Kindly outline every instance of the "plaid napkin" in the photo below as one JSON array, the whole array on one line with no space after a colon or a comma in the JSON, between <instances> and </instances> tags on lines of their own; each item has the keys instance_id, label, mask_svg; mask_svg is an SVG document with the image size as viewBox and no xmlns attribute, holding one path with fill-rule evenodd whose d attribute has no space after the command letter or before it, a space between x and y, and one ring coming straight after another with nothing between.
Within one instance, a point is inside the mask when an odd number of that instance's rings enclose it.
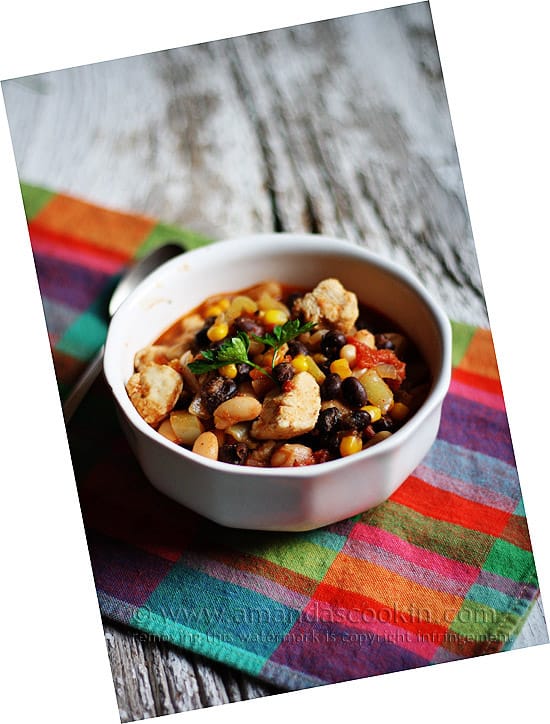
<instances>
[{"instance_id":1,"label":"plaid napkin","mask_svg":"<svg viewBox=\"0 0 550 724\"><path fill-rule=\"evenodd\" d=\"M100 607L104 616L255 675L282 688L295 689L369 676L509 649L539 592L490 331L454 323L454 368L451 388L445 402L439 436L425 460L387 502L354 518L307 533L271 533L225 529L181 507L156 491L145 479L120 432L104 381L99 379L71 422L69 439ZM166 239L179 239L186 248L207 242L197 235L144 218L102 209L66 196L21 185L61 396L65 395L79 371L105 339L106 305L114 279L128 260Z\"/></svg>"}]
</instances>

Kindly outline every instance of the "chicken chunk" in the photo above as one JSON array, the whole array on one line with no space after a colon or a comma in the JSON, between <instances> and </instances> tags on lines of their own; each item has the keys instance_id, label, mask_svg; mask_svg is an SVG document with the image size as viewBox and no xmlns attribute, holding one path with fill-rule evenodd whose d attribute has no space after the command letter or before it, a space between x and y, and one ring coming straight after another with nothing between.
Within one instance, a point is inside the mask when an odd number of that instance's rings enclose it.
<instances>
[{"instance_id":1,"label":"chicken chunk","mask_svg":"<svg viewBox=\"0 0 550 724\"><path fill-rule=\"evenodd\" d=\"M251 436L257 439L263 439L285 440L311 431L315 426L319 412L321 403L319 386L313 377L307 372L299 372L288 384L288 391L275 390L267 394L264 400L259 418L251 426Z\"/></svg>"},{"instance_id":2,"label":"chicken chunk","mask_svg":"<svg viewBox=\"0 0 550 724\"><path fill-rule=\"evenodd\" d=\"M166 345L150 345L137 352L134 358L134 369L139 372L152 363L159 365L167 364L175 355L171 355L172 348L171 348Z\"/></svg>"},{"instance_id":3,"label":"chicken chunk","mask_svg":"<svg viewBox=\"0 0 550 724\"><path fill-rule=\"evenodd\" d=\"M310 292L295 301L292 311L293 316L298 315L305 322L313 322L322 327L336 330L346 334L351 332L359 315L357 296L352 292L347 291L337 279L330 278L322 281Z\"/></svg>"},{"instance_id":4,"label":"chicken chunk","mask_svg":"<svg viewBox=\"0 0 550 724\"><path fill-rule=\"evenodd\" d=\"M139 413L147 423L153 426L158 425L169 413L174 407L183 389L182 377L171 367L167 365L161 365L151 362L130 377L126 385L126 389L131 400Z\"/></svg>"}]
</instances>

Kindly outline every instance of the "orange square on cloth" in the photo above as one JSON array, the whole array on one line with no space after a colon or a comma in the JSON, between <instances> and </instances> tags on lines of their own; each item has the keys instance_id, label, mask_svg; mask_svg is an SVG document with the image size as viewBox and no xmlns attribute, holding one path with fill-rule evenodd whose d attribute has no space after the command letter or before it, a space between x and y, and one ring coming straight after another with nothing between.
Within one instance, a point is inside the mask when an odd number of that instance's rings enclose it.
<instances>
[{"instance_id":1,"label":"orange square on cloth","mask_svg":"<svg viewBox=\"0 0 550 724\"><path fill-rule=\"evenodd\" d=\"M487 377L495 380L499 380L499 374L491 332L486 329L477 329L473 336L467 351L459 365L459 369Z\"/></svg>"},{"instance_id":2,"label":"orange square on cloth","mask_svg":"<svg viewBox=\"0 0 550 724\"><path fill-rule=\"evenodd\" d=\"M155 221L146 217L127 214L103 208L60 194L54 197L37 215L32 221L33 226L38 227L52 233L71 237L120 255L126 258L131 258L155 225Z\"/></svg>"},{"instance_id":3,"label":"orange square on cloth","mask_svg":"<svg viewBox=\"0 0 550 724\"><path fill-rule=\"evenodd\" d=\"M418 602L422 601L431 624L445 629L462 606L462 597L442 590L436 590L367 560L361 560L340 552L316 592L316 597L321 597L323 587L330 586L339 592L342 599L347 598L353 600L353 594L364 595L365 591L380 606L388 610L405 613L418 607Z\"/></svg>"}]
</instances>

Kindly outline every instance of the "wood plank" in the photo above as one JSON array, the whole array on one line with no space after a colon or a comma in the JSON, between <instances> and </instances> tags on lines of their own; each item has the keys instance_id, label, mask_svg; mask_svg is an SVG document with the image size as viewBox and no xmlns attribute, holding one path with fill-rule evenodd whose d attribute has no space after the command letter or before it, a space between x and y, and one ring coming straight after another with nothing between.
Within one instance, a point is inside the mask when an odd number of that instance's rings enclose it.
<instances>
[{"instance_id":1,"label":"wood plank","mask_svg":"<svg viewBox=\"0 0 550 724\"><path fill-rule=\"evenodd\" d=\"M121 721L126 722L214 706L271 695L280 691L233 669L207 660L200 656L184 651L154 637L126 628L115 622L104 620L105 636Z\"/></svg>"}]
</instances>

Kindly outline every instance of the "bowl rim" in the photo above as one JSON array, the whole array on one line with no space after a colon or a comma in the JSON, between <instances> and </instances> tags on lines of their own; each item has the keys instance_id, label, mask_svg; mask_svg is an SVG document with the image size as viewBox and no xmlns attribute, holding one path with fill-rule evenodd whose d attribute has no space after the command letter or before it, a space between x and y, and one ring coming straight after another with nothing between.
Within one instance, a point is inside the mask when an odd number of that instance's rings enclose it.
<instances>
[{"instance_id":1,"label":"bowl rim","mask_svg":"<svg viewBox=\"0 0 550 724\"><path fill-rule=\"evenodd\" d=\"M129 423L153 442L180 456L183 460L209 468L212 472L257 477L310 478L314 475L333 472L344 466L388 455L416 431L442 402L448 391L451 379L452 333L449 319L439 304L410 271L389 259L346 239L317 234L282 232L272 232L228 238L188 251L182 250L182 254L165 262L140 283L122 303L110 321L105 342L103 368L108 387ZM254 255L262 255L261 244L275 240L281 252L281 244L304 244L284 251L302 255L309 252L315 254L321 251L361 259L400 279L420 298L431 314L440 335L441 347L441 361L428 396L412 418L381 444L374 445L353 455L313 465L294 467L267 467L239 466L207 458L173 442L161 435L140 416L127 395L124 380L119 380L114 359L116 351L120 346L116 344L118 331L123 331L122 323L126 310L130 309L138 297L147 294L168 271L191 256L196 259L207 258L215 251L216 255L224 253L224 249L248 246L246 251Z\"/></svg>"}]
</instances>

